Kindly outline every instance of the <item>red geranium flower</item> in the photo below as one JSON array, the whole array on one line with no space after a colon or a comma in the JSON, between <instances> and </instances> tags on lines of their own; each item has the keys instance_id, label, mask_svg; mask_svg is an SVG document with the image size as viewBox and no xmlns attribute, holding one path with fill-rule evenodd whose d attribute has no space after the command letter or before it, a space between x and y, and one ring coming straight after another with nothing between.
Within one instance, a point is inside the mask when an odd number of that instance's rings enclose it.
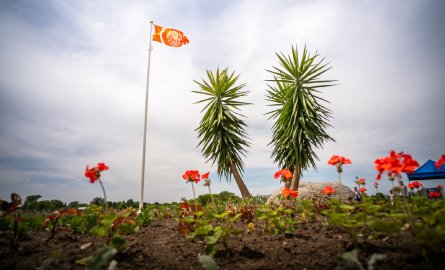
<instances>
[{"instance_id":1,"label":"red geranium flower","mask_svg":"<svg viewBox=\"0 0 445 270\"><path fill-rule=\"evenodd\" d=\"M441 193L432 191L432 192L429 193L429 198L436 198L441 196Z\"/></svg>"},{"instance_id":2,"label":"red geranium flower","mask_svg":"<svg viewBox=\"0 0 445 270\"><path fill-rule=\"evenodd\" d=\"M331 186L326 186L322 189L322 193L326 195L330 195L335 193L335 191L333 187Z\"/></svg>"},{"instance_id":3,"label":"red geranium flower","mask_svg":"<svg viewBox=\"0 0 445 270\"><path fill-rule=\"evenodd\" d=\"M373 184L375 188L378 188L379 184L378 182L374 182L374 184Z\"/></svg>"},{"instance_id":4,"label":"red geranium flower","mask_svg":"<svg viewBox=\"0 0 445 270\"><path fill-rule=\"evenodd\" d=\"M97 163L99 164L95 167L91 168L87 165L86 169L84 173L85 177L89 178L91 183L93 183L100 178L101 175L100 172L108 169L110 168L103 163Z\"/></svg>"},{"instance_id":5,"label":"red geranium flower","mask_svg":"<svg viewBox=\"0 0 445 270\"><path fill-rule=\"evenodd\" d=\"M340 174L342 171L342 165L345 164L351 164L351 160L342 156L333 155L328 162L329 165L332 165L337 167L337 170Z\"/></svg>"},{"instance_id":6,"label":"red geranium flower","mask_svg":"<svg viewBox=\"0 0 445 270\"><path fill-rule=\"evenodd\" d=\"M424 186L422 184L416 181L417 182L413 182L407 185L408 188L412 189L417 188L415 189L422 187L420 186Z\"/></svg>"},{"instance_id":7,"label":"red geranium flower","mask_svg":"<svg viewBox=\"0 0 445 270\"><path fill-rule=\"evenodd\" d=\"M363 187L359 189L360 194L361 193L363 193L367 192L367 189Z\"/></svg>"},{"instance_id":8,"label":"red geranium flower","mask_svg":"<svg viewBox=\"0 0 445 270\"><path fill-rule=\"evenodd\" d=\"M411 155L402 153L404 152L397 153L391 149L389 157L382 157L375 160L375 169L378 171L377 180L381 180L381 175L386 172L391 181L402 172L407 173L412 173L419 165L416 160L412 159Z\"/></svg>"},{"instance_id":9,"label":"red geranium flower","mask_svg":"<svg viewBox=\"0 0 445 270\"><path fill-rule=\"evenodd\" d=\"M210 172L208 172L203 174L202 175L201 177L203 180L208 179Z\"/></svg>"},{"instance_id":10,"label":"red geranium flower","mask_svg":"<svg viewBox=\"0 0 445 270\"><path fill-rule=\"evenodd\" d=\"M284 188L281 193L282 196L286 198L290 196L294 197L295 199L298 195L297 191L295 191L289 188Z\"/></svg>"},{"instance_id":11,"label":"red geranium flower","mask_svg":"<svg viewBox=\"0 0 445 270\"><path fill-rule=\"evenodd\" d=\"M87 166L84 173L85 177L89 178L91 183L94 183L100 176L100 171L95 167L91 168L90 169L88 165Z\"/></svg>"},{"instance_id":12,"label":"red geranium flower","mask_svg":"<svg viewBox=\"0 0 445 270\"><path fill-rule=\"evenodd\" d=\"M436 168L439 170L442 164L445 164L445 155L444 153L435 164Z\"/></svg>"},{"instance_id":13,"label":"red geranium flower","mask_svg":"<svg viewBox=\"0 0 445 270\"><path fill-rule=\"evenodd\" d=\"M198 183L200 180L200 175L198 170L188 170L183 174L182 178L188 182L193 182Z\"/></svg>"},{"instance_id":14,"label":"red geranium flower","mask_svg":"<svg viewBox=\"0 0 445 270\"><path fill-rule=\"evenodd\" d=\"M328 162L329 165L336 165L340 163L340 165L345 164L351 164L351 160L346 158L342 156L333 155L329 161Z\"/></svg>"},{"instance_id":15,"label":"red geranium flower","mask_svg":"<svg viewBox=\"0 0 445 270\"><path fill-rule=\"evenodd\" d=\"M98 163L97 167L99 170L100 171L108 170L110 168L103 163Z\"/></svg>"},{"instance_id":16,"label":"red geranium flower","mask_svg":"<svg viewBox=\"0 0 445 270\"><path fill-rule=\"evenodd\" d=\"M283 181L287 181L291 180L293 176L292 172L288 169L283 169L276 172L275 171L274 178L277 179L281 176L281 180Z\"/></svg>"}]
</instances>

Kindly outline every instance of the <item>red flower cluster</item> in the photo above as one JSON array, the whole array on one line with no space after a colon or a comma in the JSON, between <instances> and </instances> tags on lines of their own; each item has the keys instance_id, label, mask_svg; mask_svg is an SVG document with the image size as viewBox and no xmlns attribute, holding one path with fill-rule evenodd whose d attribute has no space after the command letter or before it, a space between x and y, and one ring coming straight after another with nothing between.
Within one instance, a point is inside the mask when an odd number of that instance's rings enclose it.
<instances>
[{"instance_id":1,"label":"red flower cluster","mask_svg":"<svg viewBox=\"0 0 445 270\"><path fill-rule=\"evenodd\" d=\"M98 163L96 167L91 168L90 169L88 164L84 173L85 177L89 178L91 183L93 183L100 178L101 174L102 171L107 170L110 168L103 163Z\"/></svg>"},{"instance_id":2,"label":"red flower cluster","mask_svg":"<svg viewBox=\"0 0 445 270\"><path fill-rule=\"evenodd\" d=\"M183 174L182 178L188 182L193 182L198 183L200 180L200 175L198 170L188 170ZM207 176L208 178L208 173Z\"/></svg>"},{"instance_id":3,"label":"red flower cluster","mask_svg":"<svg viewBox=\"0 0 445 270\"><path fill-rule=\"evenodd\" d=\"M275 171L274 178L277 179L281 176L281 180L284 181L289 181L291 180L293 176L292 172L288 169L283 169L276 172Z\"/></svg>"},{"instance_id":4,"label":"red flower cluster","mask_svg":"<svg viewBox=\"0 0 445 270\"><path fill-rule=\"evenodd\" d=\"M429 193L429 198L436 198L441 196L441 193L439 192L435 192L433 191Z\"/></svg>"},{"instance_id":5,"label":"red flower cluster","mask_svg":"<svg viewBox=\"0 0 445 270\"><path fill-rule=\"evenodd\" d=\"M435 164L436 168L439 170L442 164L445 164L445 154L443 154Z\"/></svg>"},{"instance_id":6,"label":"red flower cluster","mask_svg":"<svg viewBox=\"0 0 445 270\"><path fill-rule=\"evenodd\" d=\"M378 188L379 184L378 182L374 182L374 184L373 184L376 189Z\"/></svg>"},{"instance_id":7,"label":"red flower cluster","mask_svg":"<svg viewBox=\"0 0 445 270\"><path fill-rule=\"evenodd\" d=\"M289 188L284 188L281 193L282 196L286 198L290 197L291 196L295 198L299 195L298 194L297 191L293 190Z\"/></svg>"},{"instance_id":8,"label":"red flower cluster","mask_svg":"<svg viewBox=\"0 0 445 270\"><path fill-rule=\"evenodd\" d=\"M333 187L331 186L326 186L322 189L322 193L329 196L329 195L334 194L335 194L335 191Z\"/></svg>"},{"instance_id":9,"label":"red flower cluster","mask_svg":"<svg viewBox=\"0 0 445 270\"><path fill-rule=\"evenodd\" d=\"M342 171L342 165L345 164L351 164L351 160L342 156L333 155L328 162L329 165L332 165L337 167L337 170L340 174Z\"/></svg>"},{"instance_id":10,"label":"red flower cluster","mask_svg":"<svg viewBox=\"0 0 445 270\"><path fill-rule=\"evenodd\" d=\"M346 158L342 156L333 155L329 161L328 162L329 165L334 165L341 164L339 165L346 164L351 164L351 160Z\"/></svg>"},{"instance_id":11,"label":"red flower cluster","mask_svg":"<svg viewBox=\"0 0 445 270\"><path fill-rule=\"evenodd\" d=\"M412 189L412 190L416 188L417 189L423 186L422 184L416 181L416 182L411 183L406 186L411 189Z\"/></svg>"},{"instance_id":12,"label":"red flower cluster","mask_svg":"<svg viewBox=\"0 0 445 270\"><path fill-rule=\"evenodd\" d=\"M360 194L361 193L363 193L367 192L367 189L363 187L359 189Z\"/></svg>"},{"instance_id":13,"label":"red flower cluster","mask_svg":"<svg viewBox=\"0 0 445 270\"><path fill-rule=\"evenodd\" d=\"M402 153L404 152L396 153L394 150L390 151L390 155L386 157L382 157L376 160L375 161L375 169L379 172L376 179L380 181L382 173L388 173L388 177L391 179L396 176L403 172L406 173L412 173L419 165L416 160L412 159L411 155Z\"/></svg>"}]
</instances>

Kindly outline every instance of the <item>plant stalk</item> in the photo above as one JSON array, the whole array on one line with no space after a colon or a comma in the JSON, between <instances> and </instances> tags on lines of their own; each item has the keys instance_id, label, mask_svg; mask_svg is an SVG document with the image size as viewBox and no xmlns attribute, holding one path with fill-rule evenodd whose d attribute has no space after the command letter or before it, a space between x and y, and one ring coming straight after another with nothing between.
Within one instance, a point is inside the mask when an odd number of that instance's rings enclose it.
<instances>
[{"instance_id":1,"label":"plant stalk","mask_svg":"<svg viewBox=\"0 0 445 270\"><path fill-rule=\"evenodd\" d=\"M342 189L341 176L341 172L338 172L339 178L339 197L341 203L342 200Z\"/></svg>"},{"instance_id":2,"label":"plant stalk","mask_svg":"<svg viewBox=\"0 0 445 270\"><path fill-rule=\"evenodd\" d=\"M104 196L105 210L108 210L107 199L106 193L104 187L100 178L98 179L102 189Z\"/></svg>"},{"instance_id":3,"label":"plant stalk","mask_svg":"<svg viewBox=\"0 0 445 270\"><path fill-rule=\"evenodd\" d=\"M196 198L194 186L193 181L191 182L193 193L195 205L195 212L199 211L198 210L198 208Z\"/></svg>"}]
</instances>

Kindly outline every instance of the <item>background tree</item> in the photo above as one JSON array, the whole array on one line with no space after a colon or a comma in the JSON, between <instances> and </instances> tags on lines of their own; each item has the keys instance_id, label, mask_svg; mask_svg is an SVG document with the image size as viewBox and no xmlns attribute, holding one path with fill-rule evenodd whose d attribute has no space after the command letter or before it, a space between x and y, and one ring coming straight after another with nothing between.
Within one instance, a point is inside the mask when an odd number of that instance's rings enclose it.
<instances>
[{"instance_id":1,"label":"background tree","mask_svg":"<svg viewBox=\"0 0 445 270\"><path fill-rule=\"evenodd\" d=\"M95 197L91 200L90 204L94 204L99 206L100 205L104 205L104 201L105 202L104 198L99 197Z\"/></svg>"},{"instance_id":2,"label":"background tree","mask_svg":"<svg viewBox=\"0 0 445 270\"><path fill-rule=\"evenodd\" d=\"M234 75L234 72L229 75L227 68L221 71L218 69L214 72L207 70L207 81L203 79L202 82L194 81L202 90L193 92L206 96L201 100L197 102L206 104L201 112L205 112L199 126L196 130L200 141L198 146L202 147L202 152L207 161L212 160L213 164L217 163L217 171L218 177L225 176L230 182L232 174L233 175L243 198L251 196L242 178L244 164L241 157L246 155L246 148L250 145L247 134L245 131L246 124L241 118L245 117L239 113L239 107L249 104L238 100L247 95L247 91L241 90L247 84L235 85L239 77Z\"/></svg>"},{"instance_id":3,"label":"background tree","mask_svg":"<svg viewBox=\"0 0 445 270\"><path fill-rule=\"evenodd\" d=\"M320 77L331 68L323 63L324 59L319 60L319 54L310 55L305 45L301 56L293 46L291 55L286 56L282 53L276 53L279 61L279 66L267 71L274 76L274 80L267 80L275 83L268 86L266 98L276 108L269 112L271 118L276 120L273 126L273 134L271 142L273 146L272 158L283 168L293 169L292 189L298 190L301 175L303 170L307 170L310 166L316 168L315 162L318 158L315 152L315 148L321 148L324 142L335 140L326 133L325 129L330 126L329 122L332 112L321 104L328 101L318 96L321 88L332 86L333 80L325 80Z\"/></svg>"},{"instance_id":4,"label":"background tree","mask_svg":"<svg viewBox=\"0 0 445 270\"><path fill-rule=\"evenodd\" d=\"M79 207L80 203L77 201L73 201L69 203L67 207L70 208L75 208Z\"/></svg>"},{"instance_id":5,"label":"background tree","mask_svg":"<svg viewBox=\"0 0 445 270\"><path fill-rule=\"evenodd\" d=\"M25 198L25 201L22 207L24 210L29 211L37 210L38 206L38 200L43 196L39 195L30 195Z\"/></svg>"}]
</instances>

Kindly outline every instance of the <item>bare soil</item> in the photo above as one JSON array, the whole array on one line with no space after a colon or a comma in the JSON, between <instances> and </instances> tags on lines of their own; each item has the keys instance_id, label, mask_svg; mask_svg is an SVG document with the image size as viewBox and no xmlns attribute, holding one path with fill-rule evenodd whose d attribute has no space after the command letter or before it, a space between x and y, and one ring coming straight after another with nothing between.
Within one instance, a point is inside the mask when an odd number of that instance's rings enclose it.
<instances>
[{"instance_id":1,"label":"bare soil","mask_svg":"<svg viewBox=\"0 0 445 270\"><path fill-rule=\"evenodd\" d=\"M214 258L220 269L335 269L338 257L342 254L354 248L347 233L340 230L327 229L321 221L311 223L301 224L295 234L273 236L258 230L229 238L229 249L225 251L221 246ZM172 218L154 222L137 233L125 237L127 241L127 247L115 255L118 269L204 269L198 259L198 254L203 254L206 245L203 241L187 239L185 235L178 233L177 224ZM75 263L78 260L92 255L105 244L105 239L87 235L74 235L68 232L58 232L52 241L44 241L49 237L49 232L32 232L29 240L20 241L18 250L10 250L7 232L0 232L0 269L52 269L85 269L86 267ZM375 253L387 254L386 260L377 264L375 269L443 269L443 256L445 252L445 246L439 246L431 253L427 261L422 255L422 250L408 234L401 233L394 236L373 240L358 238L359 259L366 268L366 263L370 256Z\"/></svg>"}]
</instances>

